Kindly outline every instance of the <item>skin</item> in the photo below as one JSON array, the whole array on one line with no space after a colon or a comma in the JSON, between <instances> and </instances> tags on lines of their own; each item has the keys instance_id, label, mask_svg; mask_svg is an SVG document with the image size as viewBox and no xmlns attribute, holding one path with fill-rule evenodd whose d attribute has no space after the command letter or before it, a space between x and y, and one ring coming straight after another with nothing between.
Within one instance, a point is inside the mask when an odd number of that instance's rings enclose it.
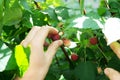
<instances>
[{"instance_id":1,"label":"skin","mask_svg":"<svg viewBox=\"0 0 120 80\"><path fill-rule=\"evenodd\" d=\"M106 77L107 75L109 79L112 80L120 80L120 73L117 71L111 68L106 68L104 71L104 72L106 75ZM120 44L118 42L114 42L110 44L110 47L117 56L119 59L120 57Z\"/></svg>"},{"instance_id":2,"label":"skin","mask_svg":"<svg viewBox=\"0 0 120 80\"><path fill-rule=\"evenodd\" d=\"M25 72L24 76L20 79L18 80L44 80L45 77L48 71L49 67L56 52L59 46L61 46L63 44L62 40L57 40L53 42L49 45L48 50L46 52L42 49L44 49L44 44L45 40L48 35L49 34L53 34L58 32L55 28L47 26L42 26L44 27L39 28L41 27L33 27L30 32L29 32L27 36L21 43L21 45L25 46L23 47L28 47L26 46L30 45L31 52L30 57L30 62L28 70Z\"/></svg>"}]
</instances>

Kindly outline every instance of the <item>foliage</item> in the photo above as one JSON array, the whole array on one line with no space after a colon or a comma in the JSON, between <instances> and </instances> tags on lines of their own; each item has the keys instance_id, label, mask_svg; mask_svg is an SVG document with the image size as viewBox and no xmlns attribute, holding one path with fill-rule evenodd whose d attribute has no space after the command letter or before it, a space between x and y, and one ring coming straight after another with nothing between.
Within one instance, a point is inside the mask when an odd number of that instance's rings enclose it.
<instances>
[{"instance_id":1,"label":"foliage","mask_svg":"<svg viewBox=\"0 0 120 80\"><path fill-rule=\"evenodd\" d=\"M104 38L104 34L102 32L102 28L105 21L108 17L120 17L120 8L119 10L120 5L120 1L118 0L108 0L108 4L105 0L101 0L100 5L97 9L86 11L88 9L86 9L84 4L84 0L72 1L73 0L70 1L75 3L72 3L77 5L74 8L69 6L73 4L67 4L67 2L60 0L0 0L0 80L12 80L17 76L22 76L26 69L27 69L29 62L29 48L26 48L26 49L19 45L20 43L25 37L29 31L32 27L33 26L37 26L50 25L58 29L59 31L65 33L60 37L63 38L67 38L74 42L77 45L73 47L64 47L65 51L67 52L67 56L70 56L73 52L79 55L79 59L76 61L67 60L62 49L59 49L56 54L55 58L54 58L48 73L45 79L46 80L108 80L103 71L105 67L111 67L119 71L120 71L119 67L120 63L119 59L115 56L113 52L109 47L106 42ZM98 41L99 42L95 45L91 45L89 41L90 37L97 37ZM98 66L102 68L102 70L99 74L97 71ZM92 9L94 8L88 7Z\"/></svg>"}]
</instances>

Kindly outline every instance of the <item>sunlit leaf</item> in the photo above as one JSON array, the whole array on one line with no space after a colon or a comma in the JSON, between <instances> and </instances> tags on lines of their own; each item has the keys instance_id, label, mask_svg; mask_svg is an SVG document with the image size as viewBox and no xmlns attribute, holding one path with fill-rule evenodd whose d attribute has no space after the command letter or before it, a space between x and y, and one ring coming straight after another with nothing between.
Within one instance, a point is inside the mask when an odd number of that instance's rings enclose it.
<instances>
[{"instance_id":1,"label":"sunlit leaf","mask_svg":"<svg viewBox=\"0 0 120 80\"><path fill-rule=\"evenodd\" d=\"M40 2L45 2L47 0L35 0L33 1Z\"/></svg>"},{"instance_id":2,"label":"sunlit leaf","mask_svg":"<svg viewBox=\"0 0 120 80\"><path fill-rule=\"evenodd\" d=\"M54 6L58 6L63 5L65 4L61 1L63 0L46 0L46 4L53 5Z\"/></svg>"},{"instance_id":3,"label":"sunlit leaf","mask_svg":"<svg viewBox=\"0 0 120 80\"><path fill-rule=\"evenodd\" d=\"M29 64L28 57L26 54L22 45L17 45L15 48L15 55L16 61L20 71L20 76L22 76L27 69Z\"/></svg>"}]
</instances>

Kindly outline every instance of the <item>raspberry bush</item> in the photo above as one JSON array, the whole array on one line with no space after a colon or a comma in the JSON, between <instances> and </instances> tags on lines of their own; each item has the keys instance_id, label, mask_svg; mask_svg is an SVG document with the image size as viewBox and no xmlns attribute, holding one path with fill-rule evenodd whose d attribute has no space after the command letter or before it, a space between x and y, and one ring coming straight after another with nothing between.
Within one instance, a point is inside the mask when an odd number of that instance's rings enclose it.
<instances>
[{"instance_id":1,"label":"raspberry bush","mask_svg":"<svg viewBox=\"0 0 120 80\"><path fill-rule=\"evenodd\" d=\"M12 80L17 76L23 76L28 66L29 62L29 48L24 48L21 46L17 46L25 37L29 31L32 27L33 26L38 26L49 25L54 27L58 29L60 35L57 34L57 36L52 37L52 39L48 37L46 40L47 44L51 43L53 38L53 40L61 39L63 40L67 39L67 41L64 41L66 45L61 46L57 52L50 67L49 71L45 79L46 80L108 80L103 71L105 67L111 67L119 71L120 71L120 62L119 60L114 53L107 44L105 37L102 31L102 29L108 17L120 17L119 12L120 1L118 0L98 0L99 2L98 1L99 6L98 7L94 7L93 8L94 4L90 5L85 5L85 3L91 3L86 0L0 0L0 80ZM73 52L78 56L80 57L75 61L71 60L71 56ZM90 38L94 38L92 37L98 38L96 39L90 40ZM45 50L46 50L48 46L49 45L45 46ZM91 44L96 44L94 45Z\"/></svg>"}]
</instances>

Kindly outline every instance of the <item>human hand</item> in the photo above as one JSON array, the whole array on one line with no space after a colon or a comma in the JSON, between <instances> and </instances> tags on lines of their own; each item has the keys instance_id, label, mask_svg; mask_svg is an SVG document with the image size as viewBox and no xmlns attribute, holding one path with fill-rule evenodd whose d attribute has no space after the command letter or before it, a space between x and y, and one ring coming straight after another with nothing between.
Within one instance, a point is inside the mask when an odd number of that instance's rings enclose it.
<instances>
[{"instance_id":1,"label":"human hand","mask_svg":"<svg viewBox=\"0 0 120 80\"><path fill-rule=\"evenodd\" d=\"M27 47L29 44L31 52L30 57L30 62L28 70L26 71L22 79L23 80L43 80L45 77L48 71L49 67L56 52L59 46L61 46L63 44L62 40L57 40L51 43L48 48L46 52L44 50L44 45L43 47L46 38L48 35L49 34L55 34L59 32L55 29L55 28L47 26L42 26L44 27L33 27L30 32L29 32L27 36L21 43L24 47Z\"/></svg>"}]
</instances>

